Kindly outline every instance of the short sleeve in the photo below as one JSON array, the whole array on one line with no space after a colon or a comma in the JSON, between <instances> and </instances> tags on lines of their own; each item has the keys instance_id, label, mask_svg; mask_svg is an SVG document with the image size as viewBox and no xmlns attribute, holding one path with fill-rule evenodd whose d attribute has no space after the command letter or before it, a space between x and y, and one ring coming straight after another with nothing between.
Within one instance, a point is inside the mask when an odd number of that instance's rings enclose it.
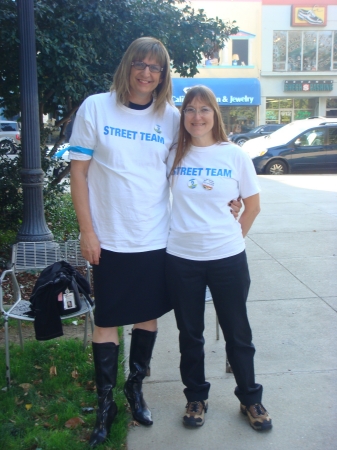
<instances>
[{"instance_id":1,"label":"short sleeve","mask_svg":"<svg viewBox=\"0 0 337 450\"><path fill-rule=\"evenodd\" d=\"M72 147L80 147L88 149L95 149L97 140L97 130L96 119L96 106L94 98L96 96L91 96L86 99L82 104L78 111L74 122L72 134L69 142Z\"/></svg>"},{"instance_id":2,"label":"short sleeve","mask_svg":"<svg viewBox=\"0 0 337 450\"><path fill-rule=\"evenodd\" d=\"M261 190L255 168L252 161L250 157L240 149L241 166L240 175L239 191L242 198L246 198L259 193Z\"/></svg>"}]
</instances>

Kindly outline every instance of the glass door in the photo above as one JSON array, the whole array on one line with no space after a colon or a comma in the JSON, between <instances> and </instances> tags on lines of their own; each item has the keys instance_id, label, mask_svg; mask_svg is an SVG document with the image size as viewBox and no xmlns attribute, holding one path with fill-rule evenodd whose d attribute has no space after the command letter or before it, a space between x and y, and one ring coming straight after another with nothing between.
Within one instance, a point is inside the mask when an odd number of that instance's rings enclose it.
<instances>
[{"instance_id":1,"label":"glass door","mask_svg":"<svg viewBox=\"0 0 337 450\"><path fill-rule=\"evenodd\" d=\"M280 110L280 123L283 124L287 124L291 122L292 121L292 117L293 111L291 110Z\"/></svg>"}]
</instances>

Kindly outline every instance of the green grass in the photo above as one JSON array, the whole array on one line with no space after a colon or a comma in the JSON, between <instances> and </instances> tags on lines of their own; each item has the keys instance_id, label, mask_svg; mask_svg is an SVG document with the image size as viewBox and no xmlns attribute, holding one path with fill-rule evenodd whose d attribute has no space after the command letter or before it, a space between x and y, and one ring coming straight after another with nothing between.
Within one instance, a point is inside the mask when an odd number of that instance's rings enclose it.
<instances>
[{"instance_id":1,"label":"green grass","mask_svg":"<svg viewBox=\"0 0 337 450\"><path fill-rule=\"evenodd\" d=\"M94 388L94 372L91 347L83 352L83 341L76 339L56 339L51 341L42 342L34 341L26 341L24 351L17 345L11 345L10 352L12 387L7 390L0 390L0 448L8 450L62 450L67 449L73 450L89 448L88 439L93 428L96 416L95 412L87 413L82 408L96 407L96 394ZM120 351L120 361L117 385L113 392L119 411L112 428L109 440L98 448L104 450L121 449L125 447L129 416L126 410L123 391L124 377L124 368L121 362L123 354L123 342L121 342ZM5 355L4 348L0 347L0 389L5 385ZM73 429L69 429L65 425L70 418L80 418L84 423ZM50 375L51 366L56 366L57 375Z\"/></svg>"},{"instance_id":2,"label":"green grass","mask_svg":"<svg viewBox=\"0 0 337 450\"><path fill-rule=\"evenodd\" d=\"M62 339L43 342L26 340L24 352L18 345L11 345L10 352L12 387L8 390L1 390L5 385L5 348L0 346L0 449L13 450L82 450L89 449L88 440L94 425L96 414L83 412L84 407L96 407L96 394L94 388L94 370L90 345L84 353L82 339ZM53 196L44 204L46 221L56 240L76 239L78 235L78 226L70 194L66 193ZM119 411L112 428L109 439L98 448L102 450L118 450L125 447L128 424L130 417L126 410L123 388L124 382L124 368L122 364L123 344L120 329L120 361L117 384L114 395ZM11 246L15 241L16 231L9 222L0 232L0 269L11 259ZM72 418L81 418L85 423L73 429L66 428L65 423ZM49 370L53 365L57 368L57 376L51 376ZM24 389L20 384L29 383L29 389ZM9 320L10 326L17 326L16 321ZM67 319L63 324L69 324L75 319ZM23 326L33 327L32 323L23 323ZM78 374L77 379L71 375L75 370ZM4 322L0 316L0 329Z\"/></svg>"}]
</instances>

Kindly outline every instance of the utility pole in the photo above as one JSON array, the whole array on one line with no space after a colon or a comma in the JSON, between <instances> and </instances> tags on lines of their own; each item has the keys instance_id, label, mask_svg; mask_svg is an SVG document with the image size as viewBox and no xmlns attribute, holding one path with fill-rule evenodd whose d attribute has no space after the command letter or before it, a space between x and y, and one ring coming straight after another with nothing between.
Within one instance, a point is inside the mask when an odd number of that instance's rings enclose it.
<instances>
[{"instance_id":1,"label":"utility pole","mask_svg":"<svg viewBox=\"0 0 337 450\"><path fill-rule=\"evenodd\" d=\"M36 242L49 241L53 240L53 236L46 223L44 214L43 191L44 173L41 168L39 116L36 52L34 12L34 0L17 0L20 46L20 88L21 104L22 126L22 145L23 167L21 173L23 192L23 223L16 237L17 241L26 242Z\"/></svg>"}]
</instances>

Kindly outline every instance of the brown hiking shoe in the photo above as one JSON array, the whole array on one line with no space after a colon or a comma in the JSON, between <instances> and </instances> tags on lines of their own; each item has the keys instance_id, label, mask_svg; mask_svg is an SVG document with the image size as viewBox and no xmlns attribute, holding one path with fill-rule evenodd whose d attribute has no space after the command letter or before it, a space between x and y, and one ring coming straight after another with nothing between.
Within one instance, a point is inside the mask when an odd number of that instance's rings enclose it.
<instances>
[{"instance_id":1,"label":"brown hiking shoe","mask_svg":"<svg viewBox=\"0 0 337 450\"><path fill-rule=\"evenodd\" d=\"M192 427L198 427L203 425L205 421L205 414L208 408L208 401L207 400L203 401L198 401L188 402L186 406L186 411L183 420L184 425Z\"/></svg>"},{"instance_id":2,"label":"brown hiking shoe","mask_svg":"<svg viewBox=\"0 0 337 450\"><path fill-rule=\"evenodd\" d=\"M250 425L257 431L261 431L268 430L272 428L272 420L268 412L261 403L257 403L248 407L240 404L240 409L242 413L248 417Z\"/></svg>"}]
</instances>

